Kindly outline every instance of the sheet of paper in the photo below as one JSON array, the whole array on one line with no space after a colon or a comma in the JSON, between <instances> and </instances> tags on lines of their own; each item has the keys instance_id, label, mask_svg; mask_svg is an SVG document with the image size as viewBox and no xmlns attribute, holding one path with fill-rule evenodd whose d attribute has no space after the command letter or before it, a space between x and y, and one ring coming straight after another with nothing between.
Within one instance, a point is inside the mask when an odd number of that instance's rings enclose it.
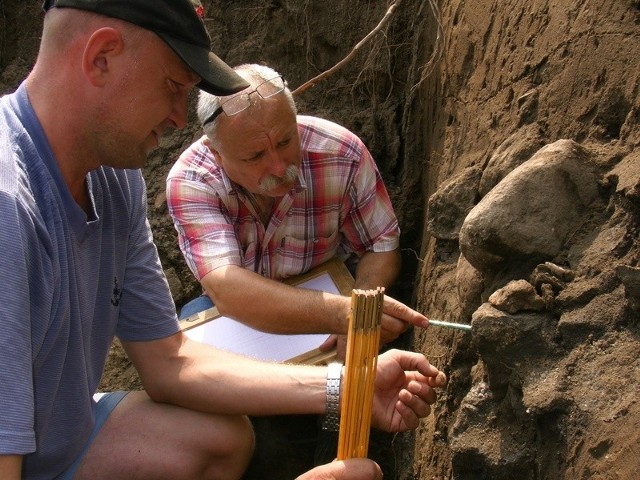
<instances>
[{"instance_id":1,"label":"sheet of paper","mask_svg":"<svg viewBox=\"0 0 640 480\"><path fill-rule=\"evenodd\" d=\"M264 360L275 361L285 361L315 349L330 335L324 334L283 335L265 333L254 329L230 318L222 316L185 331L186 335L193 340L212 345L222 349ZM298 285L299 287L339 294L338 289L328 273L324 273Z\"/></svg>"}]
</instances>

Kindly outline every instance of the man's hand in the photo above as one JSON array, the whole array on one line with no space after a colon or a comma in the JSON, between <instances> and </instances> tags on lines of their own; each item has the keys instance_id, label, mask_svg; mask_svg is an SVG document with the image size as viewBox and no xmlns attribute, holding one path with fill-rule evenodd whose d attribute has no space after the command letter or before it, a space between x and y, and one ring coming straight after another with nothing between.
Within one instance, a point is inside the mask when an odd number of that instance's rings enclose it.
<instances>
[{"instance_id":1,"label":"man's hand","mask_svg":"<svg viewBox=\"0 0 640 480\"><path fill-rule=\"evenodd\" d=\"M347 335L337 335L333 334L328 337L318 348L320 351L325 352L330 350L334 348L336 349L336 360L339 361L344 362L346 355Z\"/></svg>"},{"instance_id":2,"label":"man's hand","mask_svg":"<svg viewBox=\"0 0 640 480\"><path fill-rule=\"evenodd\" d=\"M426 357L419 353L397 350L391 350L379 356L375 384L375 393L373 404L372 426L388 432L401 432L417 428L421 418L428 416L431 411L431 406L437 399L435 388L442 387L447 383L446 375L430 364Z\"/></svg>"},{"instance_id":3,"label":"man's hand","mask_svg":"<svg viewBox=\"0 0 640 480\"><path fill-rule=\"evenodd\" d=\"M388 343L396 339L399 335L403 333L412 325L425 328L429 326L428 318L399 301L391 297L385 295L382 308L381 345Z\"/></svg>"},{"instance_id":4,"label":"man's hand","mask_svg":"<svg viewBox=\"0 0 640 480\"><path fill-rule=\"evenodd\" d=\"M366 458L353 458L340 461L335 461L331 463L319 466L298 477L296 480L382 480L383 476L381 469L374 461Z\"/></svg>"},{"instance_id":5,"label":"man's hand","mask_svg":"<svg viewBox=\"0 0 640 480\"><path fill-rule=\"evenodd\" d=\"M409 307L403 303L391 297L385 295L383 300L380 339L380 347L394 340L411 326L416 326L425 328L429 326L429 321L427 317ZM327 351L335 347L337 348L337 358L341 360L345 358L347 335L330 335L324 343L318 348L322 351Z\"/></svg>"},{"instance_id":6,"label":"man's hand","mask_svg":"<svg viewBox=\"0 0 640 480\"><path fill-rule=\"evenodd\" d=\"M382 311L380 339L380 347L394 340L411 326L416 326L425 328L429 326L429 321L427 317L409 307L403 303L391 297L385 295L383 300ZM318 348L322 351L328 351L333 348L337 348L336 355L337 360L344 360L346 355L347 335L338 335L332 334Z\"/></svg>"}]
</instances>

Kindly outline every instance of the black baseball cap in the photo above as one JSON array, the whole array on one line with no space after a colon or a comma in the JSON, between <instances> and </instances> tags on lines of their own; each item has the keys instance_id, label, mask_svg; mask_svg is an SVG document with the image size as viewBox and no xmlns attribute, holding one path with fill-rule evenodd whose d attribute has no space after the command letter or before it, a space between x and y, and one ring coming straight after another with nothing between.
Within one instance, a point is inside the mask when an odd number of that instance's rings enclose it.
<instances>
[{"instance_id":1,"label":"black baseball cap","mask_svg":"<svg viewBox=\"0 0 640 480\"><path fill-rule=\"evenodd\" d=\"M174 52L202 79L197 87L211 94L221 96L230 95L246 88L250 85L210 50L210 37L191 0L45 0L43 6L45 12L52 7L63 8L74 8L93 12L98 14L123 20L154 32L171 47Z\"/></svg>"}]
</instances>

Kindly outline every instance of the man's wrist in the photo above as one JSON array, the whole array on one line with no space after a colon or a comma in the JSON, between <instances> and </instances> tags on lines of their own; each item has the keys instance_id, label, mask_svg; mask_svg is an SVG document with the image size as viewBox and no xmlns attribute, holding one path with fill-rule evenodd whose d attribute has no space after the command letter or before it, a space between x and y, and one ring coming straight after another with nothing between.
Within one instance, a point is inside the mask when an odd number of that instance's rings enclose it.
<instances>
[{"instance_id":1,"label":"man's wrist","mask_svg":"<svg viewBox=\"0 0 640 480\"><path fill-rule=\"evenodd\" d=\"M326 390L327 396L325 416L322 427L324 430L335 431L339 431L340 403L340 398L342 379L342 373L343 365L337 362L333 362L328 365L327 372L327 383Z\"/></svg>"}]
</instances>

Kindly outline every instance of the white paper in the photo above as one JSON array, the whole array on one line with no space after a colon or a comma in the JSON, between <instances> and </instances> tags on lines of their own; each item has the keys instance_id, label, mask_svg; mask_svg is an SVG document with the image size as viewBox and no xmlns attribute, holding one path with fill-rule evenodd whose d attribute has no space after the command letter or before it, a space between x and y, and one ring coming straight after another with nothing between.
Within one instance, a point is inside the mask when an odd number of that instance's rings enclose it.
<instances>
[{"instance_id":1,"label":"white paper","mask_svg":"<svg viewBox=\"0 0 640 480\"><path fill-rule=\"evenodd\" d=\"M329 336L328 334L309 334L291 335L271 334L256 330L228 317L221 316L185 331L186 335L191 339L229 351L269 361L286 361L315 349L325 341ZM340 293L328 273L324 273L296 286L304 288L338 294Z\"/></svg>"}]
</instances>

